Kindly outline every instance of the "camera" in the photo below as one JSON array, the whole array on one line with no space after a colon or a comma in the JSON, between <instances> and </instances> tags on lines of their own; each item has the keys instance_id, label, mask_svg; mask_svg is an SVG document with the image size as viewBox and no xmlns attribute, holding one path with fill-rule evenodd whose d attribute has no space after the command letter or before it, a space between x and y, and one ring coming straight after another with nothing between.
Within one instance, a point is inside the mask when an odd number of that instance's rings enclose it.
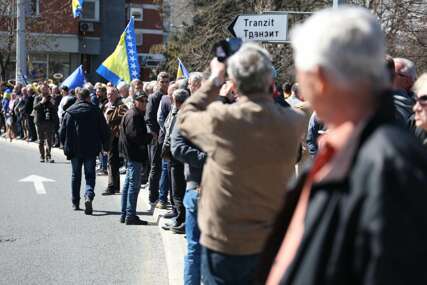
<instances>
[{"instance_id":1,"label":"camera","mask_svg":"<svg viewBox=\"0 0 427 285\"><path fill-rule=\"evenodd\" d=\"M242 45L242 40L238 38L227 38L229 39L222 40L216 43L213 48L213 52L214 54L220 62L224 62L231 56L239 50Z\"/></svg>"}]
</instances>

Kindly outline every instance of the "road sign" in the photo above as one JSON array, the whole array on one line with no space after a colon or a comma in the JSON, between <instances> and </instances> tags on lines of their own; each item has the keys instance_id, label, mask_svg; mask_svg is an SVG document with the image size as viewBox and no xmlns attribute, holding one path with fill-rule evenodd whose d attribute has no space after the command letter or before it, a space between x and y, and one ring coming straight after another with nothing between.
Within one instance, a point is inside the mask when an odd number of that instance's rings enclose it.
<instances>
[{"instance_id":1,"label":"road sign","mask_svg":"<svg viewBox=\"0 0 427 285\"><path fill-rule=\"evenodd\" d=\"M228 28L231 33L236 37L240 38L244 41L274 42L287 42L288 13L277 13L273 14L238 15Z\"/></svg>"},{"instance_id":2,"label":"road sign","mask_svg":"<svg viewBox=\"0 0 427 285\"><path fill-rule=\"evenodd\" d=\"M27 177L20 180L18 181L21 182L29 182L33 183L36 191L38 195L46 194L46 192L45 188L43 184L45 182L55 182L55 180L50 179L46 178L36 175L31 175Z\"/></svg>"}]
</instances>

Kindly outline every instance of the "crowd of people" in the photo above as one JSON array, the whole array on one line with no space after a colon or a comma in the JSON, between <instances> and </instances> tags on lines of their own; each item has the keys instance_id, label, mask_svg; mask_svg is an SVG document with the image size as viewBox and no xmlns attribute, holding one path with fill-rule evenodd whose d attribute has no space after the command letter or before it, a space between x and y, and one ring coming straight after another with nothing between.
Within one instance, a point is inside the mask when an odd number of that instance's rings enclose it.
<instances>
[{"instance_id":1,"label":"crowd of people","mask_svg":"<svg viewBox=\"0 0 427 285\"><path fill-rule=\"evenodd\" d=\"M116 85L97 83L70 90L66 87L49 86L46 82L24 86L17 84L10 90L4 85L1 93L1 124L8 139L39 140L40 162L53 162L51 146L62 147L72 166L72 206L79 210L82 167L85 175L85 214L92 215L97 162L99 175L108 174L108 186L102 195L121 193L122 201L120 222L129 225L147 225L136 213L139 190L144 187L149 190L149 201L153 208L170 209L163 217L170 220L162 229L186 235L187 250L184 272L184 284L251 284L427 284L427 275L422 265L427 259L426 233L427 215L423 204L427 199L427 72L417 77L416 66L411 60L386 56L385 37L376 18L361 7L319 11L291 32L297 83L280 85L275 81L272 60L267 50L254 43L246 43L224 63L213 58L209 72L192 72L189 77L173 80L167 72L160 72L154 82L135 81ZM120 169L123 165L126 170L124 184L120 183Z\"/></svg>"}]
</instances>

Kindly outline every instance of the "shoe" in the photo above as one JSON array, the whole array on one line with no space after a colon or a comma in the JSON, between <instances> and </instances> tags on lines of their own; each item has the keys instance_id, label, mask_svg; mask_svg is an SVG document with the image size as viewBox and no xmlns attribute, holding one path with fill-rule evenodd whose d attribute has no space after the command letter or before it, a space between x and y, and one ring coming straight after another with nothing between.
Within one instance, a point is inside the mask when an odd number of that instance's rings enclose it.
<instances>
[{"instance_id":1,"label":"shoe","mask_svg":"<svg viewBox=\"0 0 427 285\"><path fill-rule=\"evenodd\" d=\"M159 201L156 205L155 207L159 209L167 209L167 203Z\"/></svg>"},{"instance_id":2,"label":"shoe","mask_svg":"<svg viewBox=\"0 0 427 285\"><path fill-rule=\"evenodd\" d=\"M165 223L161 228L165 230L170 230L175 227L176 227L180 226L175 222L177 221L173 221L169 223Z\"/></svg>"},{"instance_id":3,"label":"shoe","mask_svg":"<svg viewBox=\"0 0 427 285\"><path fill-rule=\"evenodd\" d=\"M170 227L171 232L175 233L176 234L185 234L185 223L181 223L181 224L175 227Z\"/></svg>"},{"instance_id":4,"label":"shoe","mask_svg":"<svg viewBox=\"0 0 427 285\"><path fill-rule=\"evenodd\" d=\"M125 223L125 216L121 216L120 219L120 223Z\"/></svg>"},{"instance_id":5,"label":"shoe","mask_svg":"<svg viewBox=\"0 0 427 285\"><path fill-rule=\"evenodd\" d=\"M107 189L101 194L104 196L115 195L115 191L112 191L108 189Z\"/></svg>"},{"instance_id":6,"label":"shoe","mask_svg":"<svg viewBox=\"0 0 427 285\"><path fill-rule=\"evenodd\" d=\"M119 169L120 176L121 175L122 175L126 174L127 170L125 167L123 167Z\"/></svg>"},{"instance_id":7,"label":"shoe","mask_svg":"<svg viewBox=\"0 0 427 285\"><path fill-rule=\"evenodd\" d=\"M76 211L80 210L79 205L80 204L73 204L73 210Z\"/></svg>"},{"instance_id":8,"label":"shoe","mask_svg":"<svg viewBox=\"0 0 427 285\"><path fill-rule=\"evenodd\" d=\"M168 211L164 216L163 214L163 218L166 219L171 219L177 216L177 214L173 211Z\"/></svg>"},{"instance_id":9,"label":"shoe","mask_svg":"<svg viewBox=\"0 0 427 285\"><path fill-rule=\"evenodd\" d=\"M45 160L47 161L45 162L54 163L55 161L53 159L49 158Z\"/></svg>"},{"instance_id":10,"label":"shoe","mask_svg":"<svg viewBox=\"0 0 427 285\"><path fill-rule=\"evenodd\" d=\"M85 202L85 214L88 215L92 215L93 211L92 205L92 201L90 199L86 199Z\"/></svg>"},{"instance_id":11,"label":"shoe","mask_svg":"<svg viewBox=\"0 0 427 285\"><path fill-rule=\"evenodd\" d=\"M40 158L40 162L43 163L45 162L45 158L41 157Z\"/></svg>"},{"instance_id":12,"label":"shoe","mask_svg":"<svg viewBox=\"0 0 427 285\"><path fill-rule=\"evenodd\" d=\"M126 218L125 223L127 225L146 225L149 223L146 221L142 220L137 216L136 216L132 218Z\"/></svg>"}]
</instances>

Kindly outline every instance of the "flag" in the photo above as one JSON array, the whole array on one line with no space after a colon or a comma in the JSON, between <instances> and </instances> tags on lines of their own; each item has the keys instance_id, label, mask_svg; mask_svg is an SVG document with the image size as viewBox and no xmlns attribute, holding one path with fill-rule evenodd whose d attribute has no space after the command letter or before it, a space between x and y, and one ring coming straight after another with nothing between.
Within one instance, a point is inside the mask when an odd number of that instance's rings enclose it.
<instances>
[{"instance_id":1,"label":"flag","mask_svg":"<svg viewBox=\"0 0 427 285\"><path fill-rule=\"evenodd\" d=\"M77 87L83 87L83 86L85 83L86 82L82 65L80 65L70 76L65 79L61 85L61 87L66 86L70 89L74 89Z\"/></svg>"},{"instance_id":2,"label":"flag","mask_svg":"<svg viewBox=\"0 0 427 285\"><path fill-rule=\"evenodd\" d=\"M82 13L84 0L72 0L72 9L74 18L80 17Z\"/></svg>"},{"instance_id":3,"label":"flag","mask_svg":"<svg viewBox=\"0 0 427 285\"><path fill-rule=\"evenodd\" d=\"M134 17L132 17L128 25L123 33L117 46L114 52L98 67L97 72L99 75L116 85L121 81L129 82L135 79L139 79L140 73L140 67L138 61L138 55L136 43L136 36L134 28Z\"/></svg>"},{"instance_id":4,"label":"flag","mask_svg":"<svg viewBox=\"0 0 427 285\"><path fill-rule=\"evenodd\" d=\"M186 69L184 65L178 57L178 64L177 79L184 77L185 79L189 79L189 73L187 69Z\"/></svg>"}]
</instances>

